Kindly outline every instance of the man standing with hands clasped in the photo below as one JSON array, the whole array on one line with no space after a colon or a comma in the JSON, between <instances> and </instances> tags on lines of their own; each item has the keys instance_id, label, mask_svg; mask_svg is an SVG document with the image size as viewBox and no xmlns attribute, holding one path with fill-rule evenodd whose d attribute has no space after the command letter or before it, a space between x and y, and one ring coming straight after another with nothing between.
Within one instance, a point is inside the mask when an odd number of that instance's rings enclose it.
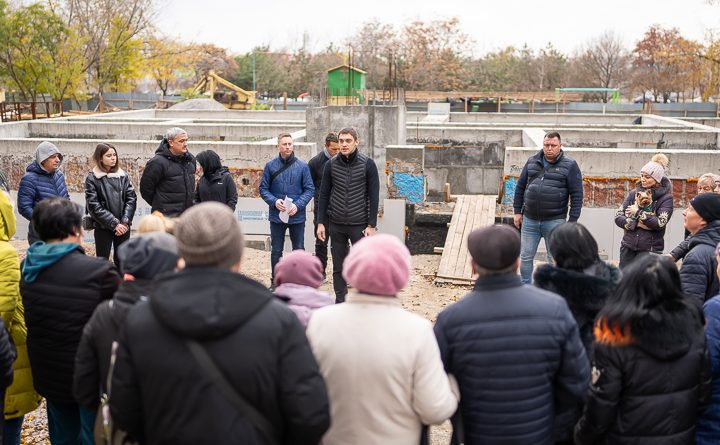
<instances>
[{"instance_id":1,"label":"man standing with hands clasped","mask_svg":"<svg viewBox=\"0 0 720 445\"><path fill-rule=\"evenodd\" d=\"M379 203L379 177L377 167L373 160L358 151L359 138L355 128L344 128L338 134L340 153L324 165L317 215L318 220L317 237L323 241L330 237L333 266L333 286L336 297L336 303L344 302L347 291L347 284L342 276L344 260L349 251L348 242L354 244L364 237L374 235L376 228ZM329 223L329 233L326 233L326 227Z\"/></svg>"},{"instance_id":2,"label":"man standing with hands clasped","mask_svg":"<svg viewBox=\"0 0 720 445\"><path fill-rule=\"evenodd\" d=\"M292 136L288 133L281 133L278 137L278 149L279 155L268 162L264 168L262 179L259 187L260 195L269 207L269 214L271 237L271 256L272 278L274 283L275 266L283 254L286 230L289 230L293 250L304 250L304 232L306 216L305 211L306 206L313 197L314 191L313 183L308 165L303 161L294 157Z\"/></svg>"}]
</instances>

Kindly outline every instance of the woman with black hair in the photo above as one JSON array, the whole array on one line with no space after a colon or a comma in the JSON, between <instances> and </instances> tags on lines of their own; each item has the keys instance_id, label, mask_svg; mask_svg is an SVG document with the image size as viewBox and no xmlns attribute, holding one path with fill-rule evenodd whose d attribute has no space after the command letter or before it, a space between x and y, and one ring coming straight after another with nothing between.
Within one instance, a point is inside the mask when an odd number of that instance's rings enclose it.
<instances>
[{"instance_id":1,"label":"woman with black hair","mask_svg":"<svg viewBox=\"0 0 720 445\"><path fill-rule=\"evenodd\" d=\"M227 205L234 211L238 200L238 195L236 186L232 177L229 172L227 167L222 166L220 158L213 150L206 150L197 154L196 160L202 168L203 172L195 191L194 204L209 201L215 201L223 203Z\"/></svg>"},{"instance_id":2,"label":"woman with black hair","mask_svg":"<svg viewBox=\"0 0 720 445\"><path fill-rule=\"evenodd\" d=\"M129 239L131 226L136 207L137 197L129 177L125 171L119 167L119 161L116 148L112 145L107 143L99 143L93 154L94 167L87 177L85 183L86 208L94 223L94 235L96 246L96 257L110 258L111 247L114 249L114 262L118 264L117 249L121 244Z\"/></svg>"},{"instance_id":3,"label":"woman with black hair","mask_svg":"<svg viewBox=\"0 0 720 445\"><path fill-rule=\"evenodd\" d=\"M597 242L584 225L574 222L566 222L555 228L551 233L549 243L556 264L543 264L536 269L533 279L535 286L558 294L565 299L578 325L580 336L589 358L592 359L594 342L593 327L595 318L620 281L621 273L618 268L601 260L599 256ZM573 427L582 414L582 404L563 409L559 409L555 419L555 443L572 443Z\"/></svg>"},{"instance_id":4,"label":"woman with black hair","mask_svg":"<svg viewBox=\"0 0 720 445\"><path fill-rule=\"evenodd\" d=\"M641 443L664 444L694 444L697 418L705 404L709 402L711 387L711 375L704 331L704 318L700 306L683 295L678 271L672 260L658 255L640 255L625 271L617 290L599 313L595 326L595 345L592 375L592 384L583 416L575 427L575 443L580 445L600 443L608 443L616 445Z\"/></svg>"}]
</instances>

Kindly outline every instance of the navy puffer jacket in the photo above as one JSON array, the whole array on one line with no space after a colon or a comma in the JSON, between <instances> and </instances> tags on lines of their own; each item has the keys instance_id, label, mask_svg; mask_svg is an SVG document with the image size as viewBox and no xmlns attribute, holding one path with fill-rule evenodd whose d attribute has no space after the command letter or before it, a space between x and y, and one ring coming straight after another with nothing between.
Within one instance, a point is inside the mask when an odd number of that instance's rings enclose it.
<instances>
[{"instance_id":1,"label":"navy puffer jacket","mask_svg":"<svg viewBox=\"0 0 720 445\"><path fill-rule=\"evenodd\" d=\"M628 193L620 208L615 213L615 224L625 230L621 245L631 250L639 252L651 252L662 253L664 249L664 238L666 227L673 213L672 184L667 177L663 177L660 186L652 189L652 196L653 200L651 209L647 211L641 209L633 216L628 217L624 211L635 202L637 192L645 190L640 184Z\"/></svg>"},{"instance_id":2,"label":"navy puffer jacket","mask_svg":"<svg viewBox=\"0 0 720 445\"><path fill-rule=\"evenodd\" d=\"M478 278L472 292L440 313L435 327L435 331L446 371L457 378L461 395L460 409L467 444L522 444L549 445L554 442L553 431L555 413L584 399L590 382L590 367L576 324L565 300L557 295L522 283L516 273Z\"/></svg>"},{"instance_id":3,"label":"navy puffer jacket","mask_svg":"<svg viewBox=\"0 0 720 445\"><path fill-rule=\"evenodd\" d=\"M683 261L680 271L683 292L686 296L696 298L700 304L717 294L719 289L717 273L717 261L715 253L715 249L720 241L720 220L716 220L706 226L689 239L689 251Z\"/></svg>"},{"instance_id":4,"label":"navy puffer jacket","mask_svg":"<svg viewBox=\"0 0 720 445\"><path fill-rule=\"evenodd\" d=\"M703 413L698 419L697 426L696 445L708 445L720 443L720 297L716 296L708 300L704 305L704 311L706 319L705 333L707 341L707 347L709 354L712 373L712 392L710 405L706 407Z\"/></svg>"},{"instance_id":5,"label":"navy puffer jacket","mask_svg":"<svg viewBox=\"0 0 720 445\"><path fill-rule=\"evenodd\" d=\"M276 223L282 223L279 217L279 212L275 206L275 202L279 199L285 199L286 196L292 198L297 208L297 213L289 218L289 224L305 223L306 217L305 209L314 195L314 187L310 171L307 163L295 157L294 152L288 159L284 159L279 155L267 163L264 169L259 189L261 197L269 205L269 221ZM270 176L289 162L294 163L280 174L270 183Z\"/></svg>"},{"instance_id":6,"label":"navy puffer jacket","mask_svg":"<svg viewBox=\"0 0 720 445\"><path fill-rule=\"evenodd\" d=\"M57 169L53 174L43 170L35 160L26 168L26 173L22 178L19 185L17 200L19 213L28 220L31 220L34 207L39 202L44 199L52 197L63 197L69 199L69 195L63 173Z\"/></svg>"},{"instance_id":7,"label":"navy puffer jacket","mask_svg":"<svg viewBox=\"0 0 720 445\"><path fill-rule=\"evenodd\" d=\"M514 198L514 214L522 214L534 220L544 220L565 219L568 215L568 201L570 204L569 221L577 221L580 216L583 199L583 191L582 174L576 162L561 151L555 162L544 165L543 160L543 151L541 150L536 154L530 157L526 163L517 182Z\"/></svg>"}]
</instances>

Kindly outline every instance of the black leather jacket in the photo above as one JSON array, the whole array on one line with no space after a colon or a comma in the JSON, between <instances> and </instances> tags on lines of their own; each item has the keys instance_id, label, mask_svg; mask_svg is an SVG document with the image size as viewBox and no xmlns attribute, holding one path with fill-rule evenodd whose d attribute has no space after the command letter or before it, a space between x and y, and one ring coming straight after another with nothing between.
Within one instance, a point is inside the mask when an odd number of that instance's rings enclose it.
<instances>
[{"instance_id":1,"label":"black leather jacket","mask_svg":"<svg viewBox=\"0 0 720 445\"><path fill-rule=\"evenodd\" d=\"M88 174L85 184L85 194L87 210L95 222L96 226L108 230L114 230L117 225L121 223L131 226L137 203L137 197L128 175L121 168L116 172L107 174L96 167Z\"/></svg>"}]
</instances>

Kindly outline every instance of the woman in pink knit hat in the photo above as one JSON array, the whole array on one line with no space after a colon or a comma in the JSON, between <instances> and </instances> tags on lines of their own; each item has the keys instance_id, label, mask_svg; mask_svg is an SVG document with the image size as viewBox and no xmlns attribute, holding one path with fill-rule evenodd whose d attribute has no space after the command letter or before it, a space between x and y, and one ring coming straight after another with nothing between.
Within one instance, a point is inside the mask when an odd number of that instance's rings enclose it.
<instances>
[{"instance_id":1,"label":"woman in pink knit hat","mask_svg":"<svg viewBox=\"0 0 720 445\"><path fill-rule=\"evenodd\" d=\"M379 234L362 240L352 247L343 264L343 277L356 289L347 296L346 303L321 308L313 316L308 326L307 335L326 382L330 398L332 425L323 438L323 445L361 445L372 444L417 445L424 424L438 424L449 418L457 408L457 397L443 368L437 343L430 322L424 318L403 309L397 295L406 285L410 277L411 259L409 252L401 241L391 235Z\"/></svg>"},{"instance_id":2,"label":"woman in pink knit hat","mask_svg":"<svg viewBox=\"0 0 720 445\"><path fill-rule=\"evenodd\" d=\"M324 279L322 263L318 258L303 250L296 250L283 256L275 267L274 280L274 295L287 303L289 307L297 316L305 328L313 312L317 309L334 303L335 299L330 294L318 290Z\"/></svg>"}]
</instances>

